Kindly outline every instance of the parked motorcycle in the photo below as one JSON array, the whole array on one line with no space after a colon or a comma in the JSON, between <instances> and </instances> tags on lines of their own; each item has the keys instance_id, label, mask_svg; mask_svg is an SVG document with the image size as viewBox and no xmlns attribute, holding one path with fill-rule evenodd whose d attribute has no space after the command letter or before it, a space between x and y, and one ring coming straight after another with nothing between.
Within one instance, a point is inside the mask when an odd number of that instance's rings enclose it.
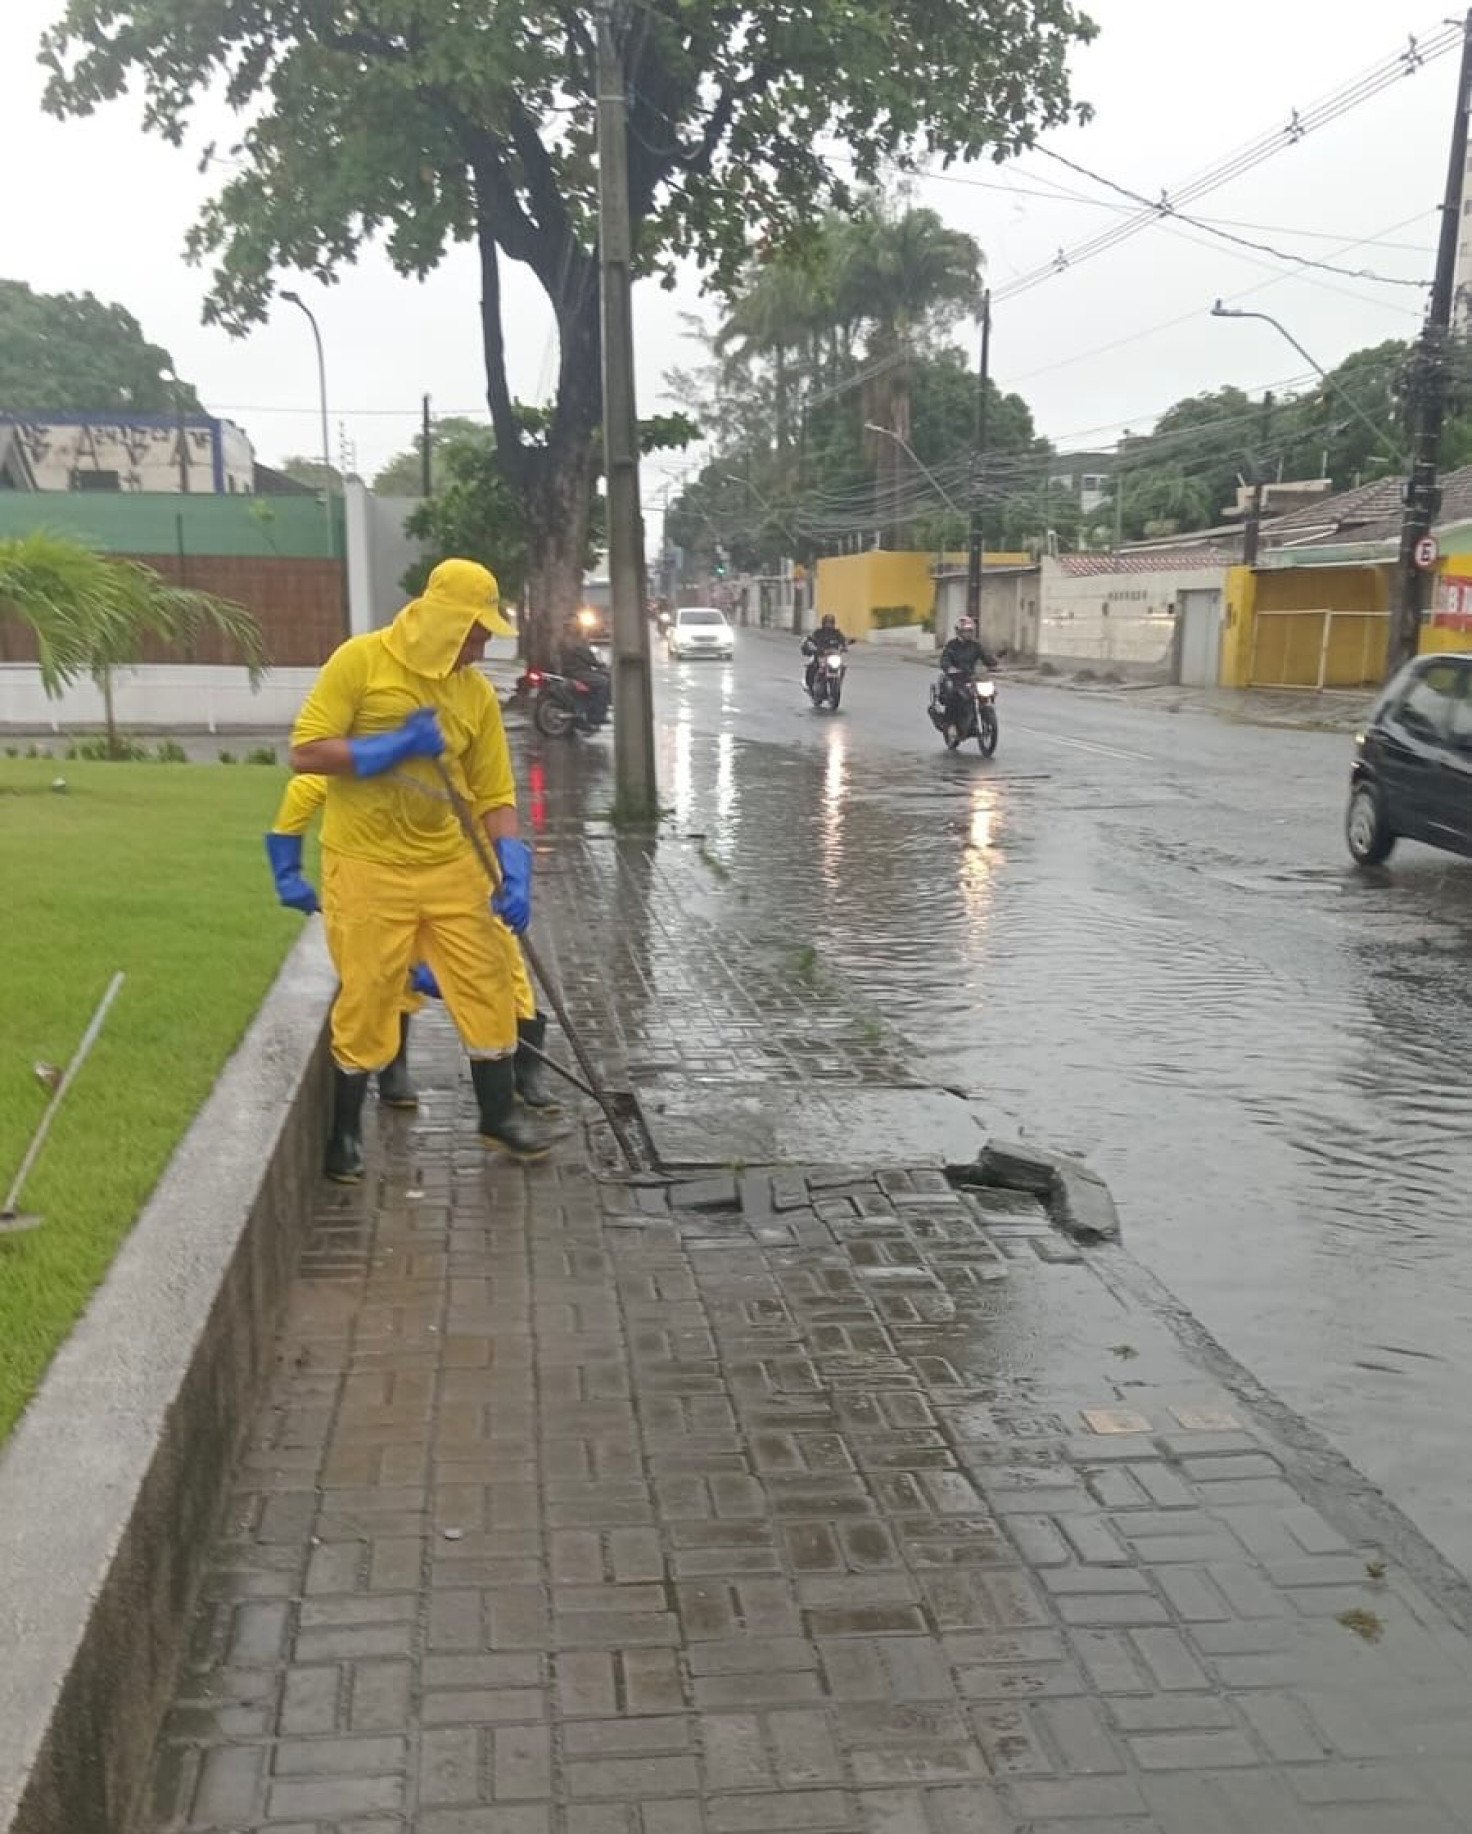
<instances>
[{"instance_id":1,"label":"parked motorcycle","mask_svg":"<svg viewBox=\"0 0 1472 1834\"><path fill-rule=\"evenodd\" d=\"M963 742L974 738L982 755L989 758L995 754L999 738L996 683L990 676L963 678L951 677L949 696L947 682L944 677L932 684L928 714L932 723L942 735L948 749L955 751Z\"/></svg>"},{"instance_id":2,"label":"parked motorcycle","mask_svg":"<svg viewBox=\"0 0 1472 1834\"><path fill-rule=\"evenodd\" d=\"M804 687L815 709L827 707L835 712L839 711L847 665L844 651L830 648L817 654L813 664L811 682L805 668L803 679ZM805 647L804 654L812 659L813 652Z\"/></svg>"},{"instance_id":3,"label":"parked motorcycle","mask_svg":"<svg viewBox=\"0 0 1472 1834\"><path fill-rule=\"evenodd\" d=\"M611 718L610 684L607 677L596 677L591 680L563 676L540 670L530 670L521 680L518 687L532 699L534 725L546 736L556 738L575 732L590 736Z\"/></svg>"}]
</instances>

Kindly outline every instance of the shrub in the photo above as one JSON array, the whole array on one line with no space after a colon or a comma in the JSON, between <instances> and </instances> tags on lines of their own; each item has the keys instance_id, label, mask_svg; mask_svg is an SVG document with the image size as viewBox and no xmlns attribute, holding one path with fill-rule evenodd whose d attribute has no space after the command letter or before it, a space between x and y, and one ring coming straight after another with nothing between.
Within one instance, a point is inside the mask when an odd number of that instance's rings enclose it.
<instances>
[{"instance_id":1,"label":"shrub","mask_svg":"<svg viewBox=\"0 0 1472 1834\"><path fill-rule=\"evenodd\" d=\"M913 605L900 605L876 607L872 610L871 619L873 627L880 630L889 630L919 623L919 615Z\"/></svg>"},{"instance_id":2,"label":"shrub","mask_svg":"<svg viewBox=\"0 0 1472 1834\"><path fill-rule=\"evenodd\" d=\"M64 756L70 761L131 762L145 762L151 757L148 748L125 734L118 734L112 742L104 734L70 742Z\"/></svg>"}]
</instances>

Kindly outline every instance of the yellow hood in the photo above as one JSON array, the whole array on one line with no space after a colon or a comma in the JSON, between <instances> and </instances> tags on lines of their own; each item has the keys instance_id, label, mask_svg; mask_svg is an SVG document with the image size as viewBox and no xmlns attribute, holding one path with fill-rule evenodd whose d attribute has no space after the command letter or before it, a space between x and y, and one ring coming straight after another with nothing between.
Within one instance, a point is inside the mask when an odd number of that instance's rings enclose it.
<instances>
[{"instance_id":1,"label":"yellow hood","mask_svg":"<svg viewBox=\"0 0 1472 1834\"><path fill-rule=\"evenodd\" d=\"M449 675L472 628L478 624L496 635L515 635L515 627L501 614L498 581L486 567L468 559L450 559L439 564L430 575L424 593L404 606L385 634L385 646L398 662L416 674L440 681Z\"/></svg>"}]
</instances>

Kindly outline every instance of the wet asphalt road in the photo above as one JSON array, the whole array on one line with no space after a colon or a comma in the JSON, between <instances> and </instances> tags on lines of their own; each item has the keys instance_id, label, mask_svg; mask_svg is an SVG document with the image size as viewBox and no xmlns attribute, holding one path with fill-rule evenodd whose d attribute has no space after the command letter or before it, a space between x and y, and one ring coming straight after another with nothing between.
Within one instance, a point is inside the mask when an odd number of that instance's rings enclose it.
<instances>
[{"instance_id":1,"label":"wet asphalt road","mask_svg":"<svg viewBox=\"0 0 1472 1834\"><path fill-rule=\"evenodd\" d=\"M815 715L799 693L793 641L742 632L734 665L657 663L662 786L678 823L736 869L757 921L790 942L810 943L921 1050L917 1073L973 1093L999 1134L1020 1133L1085 1151L1114 1187L1130 1245L1244 1364L1337 1442L1464 1571L1472 1572L1467 1395L1472 1392L1472 999L1466 965L1472 930L1472 865L1409 847L1373 882L1350 871L1339 834L1350 745L1342 736L1262 729L1003 680L999 755L946 754L924 716L927 672L880 650L855 655L841 716ZM607 802L607 741L580 748L588 808Z\"/></svg>"}]
</instances>

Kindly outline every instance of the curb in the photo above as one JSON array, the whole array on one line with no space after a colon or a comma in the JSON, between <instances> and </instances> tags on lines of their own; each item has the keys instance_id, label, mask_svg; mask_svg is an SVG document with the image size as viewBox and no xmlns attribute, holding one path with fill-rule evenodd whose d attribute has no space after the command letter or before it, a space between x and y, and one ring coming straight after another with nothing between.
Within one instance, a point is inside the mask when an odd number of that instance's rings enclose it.
<instances>
[{"instance_id":1,"label":"curb","mask_svg":"<svg viewBox=\"0 0 1472 1834\"><path fill-rule=\"evenodd\" d=\"M1106 1184L1085 1164L1072 1156L1030 1146L987 1146L973 1165L949 1169L948 1175L958 1184L1020 1192L1041 1199L1054 1226L1080 1244L1091 1245L1121 1240L1120 1219Z\"/></svg>"},{"instance_id":2,"label":"curb","mask_svg":"<svg viewBox=\"0 0 1472 1834\"><path fill-rule=\"evenodd\" d=\"M311 1210L326 1103L325 1014L335 986L319 924L313 923L288 956L271 990L0 1457L0 1783L0 1829L6 1834L117 1834L134 1824L157 1732L171 1697L197 1588L245 1429L272 1364L279 1311Z\"/></svg>"}]
</instances>

